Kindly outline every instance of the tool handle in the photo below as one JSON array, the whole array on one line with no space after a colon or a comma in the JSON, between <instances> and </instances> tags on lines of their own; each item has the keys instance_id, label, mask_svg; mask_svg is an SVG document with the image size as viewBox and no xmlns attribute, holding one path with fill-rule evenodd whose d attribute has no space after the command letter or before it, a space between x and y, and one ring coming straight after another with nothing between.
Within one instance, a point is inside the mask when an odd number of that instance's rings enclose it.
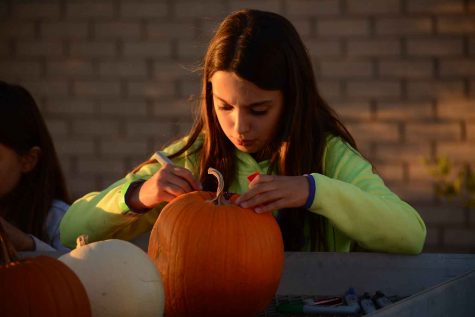
<instances>
[{"instance_id":1,"label":"tool handle","mask_svg":"<svg viewBox=\"0 0 475 317\"><path fill-rule=\"evenodd\" d=\"M161 165L169 164L170 165L174 165L174 163L165 155L158 151L153 154L153 158L157 160Z\"/></svg>"}]
</instances>

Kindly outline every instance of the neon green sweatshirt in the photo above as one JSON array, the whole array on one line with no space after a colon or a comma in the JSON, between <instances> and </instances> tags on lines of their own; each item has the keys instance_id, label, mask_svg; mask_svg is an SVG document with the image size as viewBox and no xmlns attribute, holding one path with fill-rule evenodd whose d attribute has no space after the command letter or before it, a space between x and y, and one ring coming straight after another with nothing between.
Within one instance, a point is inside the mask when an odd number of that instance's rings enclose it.
<instances>
[{"instance_id":1,"label":"neon green sweatshirt","mask_svg":"<svg viewBox=\"0 0 475 317\"><path fill-rule=\"evenodd\" d=\"M326 232L329 250L347 252L357 246L374 251L416 254L421 252L425 240L426 232L425 225L418 212L387 188L381 178L373 172L371 164L341 138L329 136L325 147L323 163L323 174L312 173L316 184L315 197L309 211L326 217ZM92 192L74 202L65 215L60 226L61 241L64 245L74 248L77 235L88 234L90 242L112 238L131 240L152 228L154 223L165 203L161 204L144 214L138 214L131 212L125 203L124 196L131 182L141 179L146 180L158 171L160 164L147 164L135 173L130 173L101 192ZM256 162L252 156L236 149L237 173L228 191L242 193L248 190L247 176L255 172L266 173L270 161ZM173 160L174 164L187 168L198 178L197 154L190 154L203 143L200 137L191 148L181 156ZM184 139L164 149L165 155L174 153L183 145ZM305 250L310 251L308 246Z\"/></svg>"}]
</instances>

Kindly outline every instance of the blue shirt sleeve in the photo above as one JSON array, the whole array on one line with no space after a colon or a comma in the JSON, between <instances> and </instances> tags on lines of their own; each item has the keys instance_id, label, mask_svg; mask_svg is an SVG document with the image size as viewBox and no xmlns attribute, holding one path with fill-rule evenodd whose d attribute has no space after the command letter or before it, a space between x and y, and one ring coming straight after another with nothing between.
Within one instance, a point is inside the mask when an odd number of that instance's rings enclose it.
<instances>
[{"instance_id":1,"label":"blue shirt sleeve","mask_svg":"<svg viewBox=\"0 0 475 317\"><path fill-rule=\"evenodd\" d=\"M58 200L54 200L46 218L46 228L48 236L50 239L49 243L41 240L34 236L32 236L35 243L35 251L55 251L67 253L71 250L60 243L60 234L59 227L61 220L69 207L69 205L62 201Z\"/></svg>"}]
</instances>

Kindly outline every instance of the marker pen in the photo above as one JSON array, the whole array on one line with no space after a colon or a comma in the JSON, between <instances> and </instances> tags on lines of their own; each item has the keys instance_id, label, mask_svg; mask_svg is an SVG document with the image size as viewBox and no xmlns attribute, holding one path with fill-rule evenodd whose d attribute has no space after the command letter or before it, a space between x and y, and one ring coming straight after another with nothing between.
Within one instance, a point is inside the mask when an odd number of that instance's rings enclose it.
<instances>
[{"instance_id":1,"label":"marker pen","mask_svg":"<svg viewBox=\"0 0 475 317\"><path fill-rule=\"evenodd\" d=\"M322 305L331 306L342 305L343 301L342 297L336 296L332 296L328 297L319 297L307 299L303 300L304 303L311 305Z\"/></svg>"},{"instance_id":2,"label":"marker pen","mask_svg":"<svg viewBox=\"0 0 475 317\"><path fill-rule=\"evenodd\" d=\"M158 162L162 165L168 164L170 165L174 165L174 163L165 155L158 151L154 153L152 157Z\"/></svg>"},{"instance_id":3,"label":"marker pen","mask_svg":"<svg viewBox=\"0 0 475 317\"><path fill-rule=\"evenodd\" d=\"M360 302L361 307L365 314L367 314L376 311L376 308L369 294L365 292L363 296L361 297Z\"/></svg>"},{"instance_id":4,"label":"marker pen","mask_svg":"<svg viewBox=\"0 0 475 317\"><path fill-rule=\"evenodd\" d=\"M393 302L380 291L377 291L375 295L373 296L373 300L376 304L377 307L380 308L387 306L393 303Z\"/></svg>"},{"instance_id":5,"label":"marker pen","mask_svg":"<svg viewBox=\"0 0 475 317\"><path fill-rule=\"evenodd\" d=\"M358 298L355 291L352 287L350 287L345 294L344 298L347 305L350 306L354 305L359 307Z\"/></svg>"},{"instance_id":6,"label":"marker pen","mask_svg":"<svg viewBox=\"0 0 475 317\"><path fill-rule=\"evenodd\" d=\"M358 302L358 298L353 288L349 288L344 297L345 299L346 305L331 306L319 305L312 305L301 303L286 303L278 305L276 308L278 312L287 313L296 313L319 314L349 315L358 313L360 310L360 306Z\"/></svg>"}]
</instances>

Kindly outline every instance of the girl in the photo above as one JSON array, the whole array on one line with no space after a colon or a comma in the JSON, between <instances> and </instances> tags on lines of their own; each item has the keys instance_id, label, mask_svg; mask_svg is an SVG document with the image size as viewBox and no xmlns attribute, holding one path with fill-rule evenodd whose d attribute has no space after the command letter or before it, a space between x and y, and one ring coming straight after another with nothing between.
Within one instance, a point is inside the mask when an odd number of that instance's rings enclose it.
<instances>
[{"instance_id":1,"label":"girl","mask_svg":"<svg viewBox=\"0 0 475 317\"><path fill-rule=\"evenodd\" d=\"M238 202L241 206L253 208L257 212L273 212L280 224L286 251L316 250L349 251L359 247L369 250L416 254L421 252L426 234L425 225L416 211L387 188L379 176L372 172L372 167L359 153L352 137L317 91L311 63L301 39L289 21L277 14L253 10L242 10L225 18L210 43L204 59L201 111L189 135L163 150L175 163L160 165L149 159L124 178L100 193L91 193L74 203L68 211L61 224L62 239L66 245L73 246L77 234L86 233L94 240L114 237L132 239L151 228L164 204L175 197L194 190L215 191L214 177L206 175L209 166L222 172L229 191L242 194ZM257 171L259 175L248 184L246 177Z\"/></svg>"},{"instance_id":2,"label":"girl","mask_svg":"<svg viewBox=\"0 0 475 317\"><path fill-rule=\"evenodd\" d=\"M69 206L66 202L69 201L64 179L51 137L35 102L31 95L23 87L0 82L0 221L17 251L55 251L66 252L70 250L62 245L59 238L59 222Z\"/></svg>"}]
</instances>

